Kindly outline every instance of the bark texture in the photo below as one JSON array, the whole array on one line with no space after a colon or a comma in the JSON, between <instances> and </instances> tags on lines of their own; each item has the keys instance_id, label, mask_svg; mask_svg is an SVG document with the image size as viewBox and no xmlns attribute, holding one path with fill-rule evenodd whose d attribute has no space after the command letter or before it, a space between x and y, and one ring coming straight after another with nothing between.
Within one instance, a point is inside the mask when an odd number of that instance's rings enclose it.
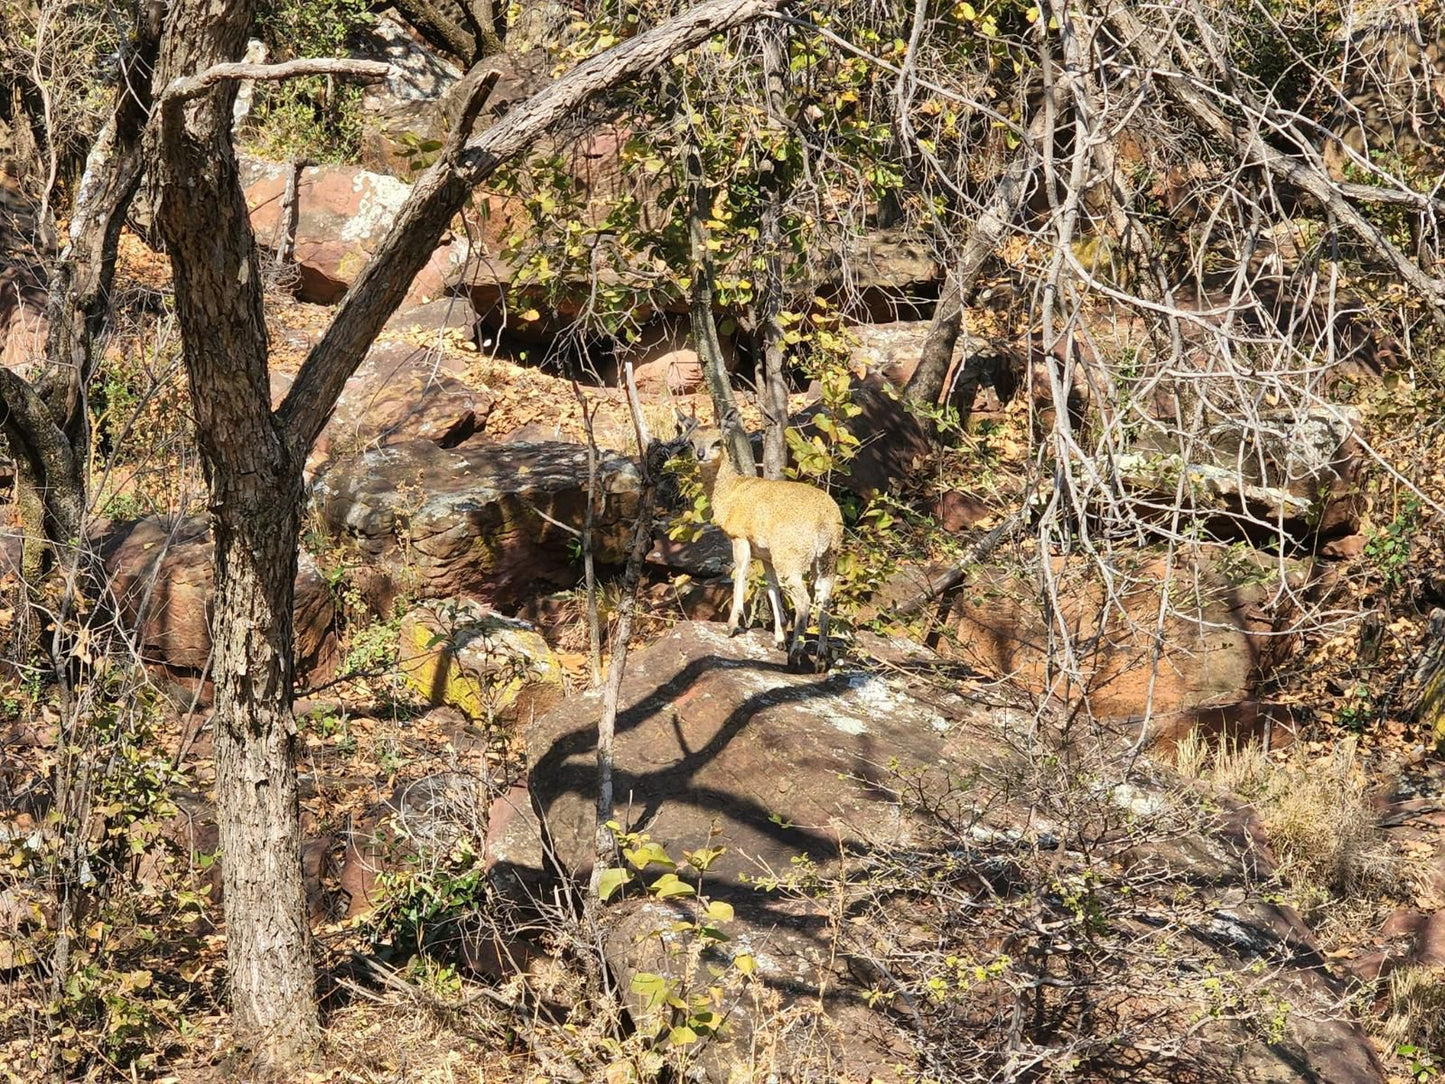
<instances>
[{"instance_id":1,"label":"bark texture","mask_svg":"<svg viewBox=\"0 0 1445 1084\"><path fill-rule=\"evenodd\" d=\"M310 934L304 902L291 698L293 685L293 598L301 501L301 459L270 411L261 279L230 140L230 112L236 84L229 82L192 103L177 95L161 99L161 126L152 151L158 226L171 255L180 328L198 439L209 486L215 548L215 603L212 617L215 767L233 1030L239 1043L251 1049L262 1072L309 1061L320 1038ZM160 76L169 81L242 55L253 11L247 0L220 6L194 0L174 7L162 45Z\"/></svg>"},{"instance_id":2,"label":"bark texture","mask_svg":"<svg viewBox=\"0 0 1445 1084\"><path fill-rule=\"evenodd\" d=\"M764 262L758 310L762 347L757 384L765 421L762 464L764 478L782 479L786 463L787 451L785 432L788 420L787 389L784 368L785 363L784 332L780 318L784 297L782 218L785 189L784 164L773 158L765 163L760 181L765 196L760 226L760 241ZM774 26L764 28L762 45L766 103L770 129L781 137L786 120L787 54L783 28Z\"/></svg>"}]
</instances>

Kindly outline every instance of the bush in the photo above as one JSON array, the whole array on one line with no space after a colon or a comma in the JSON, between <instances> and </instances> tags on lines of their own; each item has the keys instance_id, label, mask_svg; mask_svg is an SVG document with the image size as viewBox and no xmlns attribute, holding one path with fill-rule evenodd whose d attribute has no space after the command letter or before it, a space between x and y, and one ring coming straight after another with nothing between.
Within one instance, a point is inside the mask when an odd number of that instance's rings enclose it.
<instances>
[{"instance_id":1,"label":"bush","mask_svg":"<svg viewBox=\"0 0 1445 1084\"><path fill-rule=\"evenodd\" d=\"M251 143L256 152L271 159L337 163L356 161L362 132L361 87L320 76L283 82L258 84L255 89ZM267 0L258 11L257 30L270 56L276 59L340 56L374 20L369 4L356 0Z\"/></svg>"}]
</instances>

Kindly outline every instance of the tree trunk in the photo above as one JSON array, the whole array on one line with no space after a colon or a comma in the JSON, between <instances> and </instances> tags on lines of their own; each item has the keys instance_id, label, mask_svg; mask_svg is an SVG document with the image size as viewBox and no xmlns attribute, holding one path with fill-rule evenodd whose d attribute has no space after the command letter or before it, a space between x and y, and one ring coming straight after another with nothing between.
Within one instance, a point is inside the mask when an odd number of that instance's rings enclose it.
<instances>
[{"instance_id":1,"label":"tree trunk","mask_svg":"<svg viewBox=\"0 0 1445 1084\"><path fill-rule=\"evenodd\" d=\"M760 180L765 197L760 226L760 243L764 262L758 309L763 350L759 365L758 392L765 420L763 439L763 477L771 479L783 478L787 452L785 434L788 418L787 390L784 370L785 354L781 319L784 292L782 222L784 187L784 163L773 156L764 165ZM762 27L765 93L770 137L785 139L787 58L784 30L779 26Z\"/></svg>"},{"instance_id":2,"label":"tree trunk","mask_svg":"<svg viewBox=\"0 0 1445 1084\"><path fill-rule=\"evenodd\" d=\"M16 498L22 514L22 576L17 588L17 617L38 597L42 578L68 548L82 543L90 437L86 393L97 359L96 341L108 315L120 231L143 169L141 139L150 106L150 85L161 31L159 9L152 7L139 14L134 33L123 46L115 105L90 152L69 219L68 242L52 271L47 309L48 329L45 364L31 386L9 371L0 380L0 434L6 438L16 463ZM21 637L38 626L22 619L15 626ZM24 657L35 644L16 641L17 657ZM87 595L94 585L83 579L80 586Z\"/></svg>"},{"instance_id":3,"label":"tree trunk","mask_svg":"<svg viewBox=\"0 0 1445 1084\"><path fill-rule=\"evenodd\" d=\"M293 684L293 599L302 490L301 457L271 413L261 279L230 140L231 105L236 85L230 82L191 103L175 97L160 101L161 127L152 152L157 193L157 224L171 254L180 327L200 450L208 481L214 543L215 595L212 614L215 766L233 1031L238 1041L251 1049L262 1073L308 1061L318 1047L320 1035L310 934L301 879L301 843L291 704ZM167 82L242 56L253 12L248 0L217 8L200 0L189 0L173 9L162 46L161 76Z\"/></svg>"},{"instance_id":4,"label":"tree trunk","mask_svg":"<svg viewBox=\"0 0 1445 1084\"><path fill-rule=\"evenodd\" d=\"M947 278L928 332L919 365L906 386L905 399L927 408L936 405L943 391L961 329L964 309L985 263L1001 241L1008 227L1023 207L1029 190L1028 182L1039 162L1038 143L1045 130L1046 110L1040 109L1033 119L1014 159L999 178L993 198L984 208Z\"/></svg>"},{"instance_id":5,"label":"tree trunk","mask_svg":"<svg viewBox=\"0 0 1445 1084\"><path fill-rule=\"evenodd\" d=\"M746 431L742 425L734 394L722 354L714 317L713 268L707 244L706 220L713 197L703 178L701 157L695 146L687 151L686 162L689 199L688 222L692 263L692 278L689 300L690 328L712 401L717 425L724 435L727 449L736 469L744 476L756 476L756 464Z\"/></svg>"}]
</instances>

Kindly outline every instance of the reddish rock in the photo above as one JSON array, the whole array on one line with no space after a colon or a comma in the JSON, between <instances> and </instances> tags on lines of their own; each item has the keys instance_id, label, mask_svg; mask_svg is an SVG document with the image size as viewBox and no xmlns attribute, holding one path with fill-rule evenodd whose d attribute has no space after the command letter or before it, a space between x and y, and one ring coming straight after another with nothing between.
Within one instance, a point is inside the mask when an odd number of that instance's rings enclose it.
<instances>
[{"instance_id":1,"label":"reddish rock","mask_svg":"<svg viewBox=\"0 0 1445 1084\"><path fill-rule=\"evenodd\" d=\"M1369 540L1367 536L1360 534L1353 534L1332 539L1324 543L1320 549L1320 556L1331 559L1350 559L1360 556L1363 552Z\"/></svg>"},{"instance_id":2,"label":"reddish rock","mask_svg":"<svg viewBox=\"0 0 1445 1084\"><path fill-rule=\"evenodd\" d=\"M1163 629L1159 630L1160 592L1167 570L1158 562L1134 570L1114 603L1106 606L1096 583L1075 581L1058 558L1054 563L1060 582L1061 617L1079 646L1078 664L1082 687L1069 686L1070 703L1086 695L1091 716L1136 731L1148 707L1151 740L1169 744L1198 726L1211 736L1224 731L1244 738L1268 735L1273 746L1288 744L1294 733L1289 714L1257 700L1258 683L1292 654L1296 641L1275 631L1289 625L1289 614L1268 609L1276 585L1268 579L1274 563L1265 557L1244 569L1224 565L1215 550L1204 550L1195 569L1181 563L1167 578L1173 592L1188 590L1188 602L1166 607ZM940 652L991 678L1009 678L1033 690L1047 689L1049 628L1040 612L1037 583L983 568L955 595L947 619L954 634L939 641ZM1156 631L1162 633L1157 668L1153 665Z\"/></svg>"},{"instance_id":3,"label":"reddish rock","mask_svg":"<svg viewBox=\"0 0 1445 1084\"><path fill-rule=\"evenodd\" d=\"M397 178L345 166L315 166L302 169L296 187L296 210L292 248L299 278L295 295L301 300L330 305L340 300L379 244L412 189ZM258 243L274 251L284 239L288 227L284 219L284 198L290 166L249 161L242 162L242 183ZM453 276L452 260L462 258L453 250L448 236L428 260L408 291L408 304L440 296Z\"/></svg>"},{"instance_id":4,"label":"reddish rock","mask_svg":"<svg viewBox=\"0 0 1445 1084\"><path fill-rule=\"evenodd\" d=\"M466 386L436 352L404 342L382 342L375 345L347 384L326 427L308 459L308 472L314 473L333 460L346 458L368 449L409 440L425 440L445 448L454 447L481 431L492 406L491 393Z\"/></svg>"},{"instance_id":5,"label":"reddish rock","mask_svg":"<svg viewBox=\"0 0 1445 1084\"><path fill-rule=\"evenodd\" d=\"M703 369L697 352L685 325L680 322L670 321L649 326L636 343L620 348L616 354L619 367L624 360L631 360L634 368L634 378L640 393L653 394L691 395L704 385ZM736 344L730 336L722 336L721 342L724 364L729 373L737 368Z\"/></svg>"},{"instance_id":6,"label":"reddish rock","mask_svg":"<svg viewBox=\"0 0 1445 1084\"><path fill-rule=\"evenodd\" d=\"M173 520L151 517L117 527L101 544L101 554L110 579L110 589L122 619L134 630L144 661L173 670L195 674L206 669L211 649L210 609L213 593L213 549L206 517ZM337 645L334 630L334 605L330 590L309 554L302 550L295 591L295 653L297 676L323 677L336 662Z\"/></svg>"},{"instance_id":7,"label":"reddish rock","mask_svg":"<svg viewBox=\"0 0 1445 1084\"><path fill-rule=\"evenodd\" d=\"M932 511L941 528L946 532L955 533L967 530L980 524L994 514L995 510L985 502L970 494L956 490L950 490L941 494L935 499Z\"/></svg>"}]
</instances>

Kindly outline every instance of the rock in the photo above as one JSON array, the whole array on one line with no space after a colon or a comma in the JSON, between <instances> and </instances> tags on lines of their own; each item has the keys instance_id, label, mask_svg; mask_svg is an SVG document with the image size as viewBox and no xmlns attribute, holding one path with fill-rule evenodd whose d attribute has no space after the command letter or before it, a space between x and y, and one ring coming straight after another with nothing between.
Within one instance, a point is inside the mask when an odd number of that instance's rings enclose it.
<instances>
[{"instance_id":1,"label":"rock","mask_svg":"<svg viewBox=\"0 0 1445 1084\"><path fill-rule=\"evenodd\" d=\"M367 85L361 101L362 126L359 164L368 169L400 177L409 176L413 154L425 140L442 141L447 130L441 106L442 98L460 81L461 73L422 44L404 24L388 14L379 15L352 52L352 56L386 62L391 69L385 81Z\"/></svg>"},{"instance_id":2,"label":"rock","mask_svg":"<svg viewBox=\"0 0 1445 1084\"><path fill-rule=\"evenodd\" d=\"M37 231L34 206L21 189L20 184L5 172L0 172L0 365L25 376L33 362L44 359L48 324L46 313L48 286L44 259L35 242Z\"/></svg>"},{"instance_id":3,"label":"rock","mask_svg":"<svg viewBox=\"0 0 1445 1084\"><path fill-rule=\"evenodd\" d=\"M350 166L312 166L300 170L295 189L296 209L292 250L299 278L294 292L299 300L330 305L340 300L381 241L411 189L399 179ZM241 163L242 183L258 244L274 249L285 235L285 193L290 166L246 160ZM451 260L459 257L445 239L413 281L405 303L414 304L442 294L453 272Z\"/></svg>"},{"instance_id":4,"label":"rock","mask_svg":"<svg viewBox=\"0 0 1445 1084\"><path fill-rule=\"evenodd\" d=\"M691 395L704 385L703 367L684 322L670 320L650 325L636 342L618 349L616 355L618 367L626 360L632 360L635 380L640 393L653 394ZM738 362L735 342L731 336L722 336L720 340L725 368L730 372L735 370Z\"/></svg>"},{"instance_id":5,"label":"rock","mask_svg":"<svg viewBox=\"0 0 1445 1084\"><path fill-rule=\"evenodd\" d=\"M859 324L848 328L857 342L850 354L853 364L870 375L876 375L898 388L904 387L917 367L930 324L928 320L906 320Z\"/></svg>"},{"instance_id":6,"label":"rock","mask_svg":"<svg viewBox=\"0 0 1445 1084\"><path fill-rule=\"evenodd\" d=\"M550 708L562 694L563 676L560 662L540 633L529 623L500 616L469 600L450 599L424 605L408 613L401 622L398 668L409 684L433 705L450 704L474 719L523 718Z\"/></svg>"},{"instance_id":7,"label":"rock","mask_svg":"<svg viewBox=\"0 0 1445 1084\"><path fill-rule=\"evenodd\" d=\"M897 487L924 465L932 453L932 445L927 430L894 391L875 378L860 385L853 392L852 401L862 412L844 421L844 427L860 440L856 453L849 462L847 474L834 474L834 484L866 499ZM791 423L804 428L822 408L819 403L794 414Z\"/></svg>"},{"instance_id":8,"label":"rock","mask_svg":"<svg viewBox=\"0 0 1445 1084\"><path fill-rule=\"evenodd\" d=\"M1352 534L1332 539L1322 545L1319 552L1321 556L1330 559L1339 560L1352 559L1361 555L1369 541L1368 536L1361 534Z\"/></svg>"},{"instance_id":9,"label":"rock","mask_svg":"<svg viewBox=\"0 0 1445 1084\"><path fill-rule=\"evenodd\" d=\"M444 297L399 310L389 319L382 335L408 330L439 331L448 330L460 330L473 331L476 324L476 315L465 297Z\"/></svg>"},{"instance_id":10,"label":"rock","mask_svg":"<svg viewBox=\"0 0 1445 1084\"><path fill-rule=\"evenodd\" d=\"M710 579L730 575L732 568L732 545L724 532L712 524L707 524L696 541L676 541L664 535L657 538L646 559L650 563L675 571L679 571L700 579Z\"/></svg>"},{"instance_id":11,"label":"rock","mask_svg":"<svg viewBox=\"0 0 1445 1084\"><path fill-rule=\"evenodd\" d=\"M1271 610L1277 587L1277 560L1214 548L1201 551L1193 568L1181 562L1166 578L1172 592L1183 593L1166 611L1159 662L1151 683L1151 661L1166 569L1157 559L1134 570L1118 596L1124 612L1103 604L1097 586L1076 590L1066 582L1060 589L1061 616L1079 646L1082 686L1069 689L1071 703L1086 694L1091 716L1136 734L1147 703L1150 707L1150 740L1168 746L1197 726L1209 737L1225 732L1243 741L1270 733L1272 746L1281 747L1292 740L1290 715L1258 700L1260 681L1290 657L1297 643L1276 631L1290 626L1289 613ZM1014 578L1010 573L980 570L954 599L947 620L954 634L939 643L939 652L990 678L1008 678L1044 696L1048 627L1039 615L1037 583ZM1055 558L1056 575L1065 575L1061 562Z\"/></svg>"},{"instance_id":12,"label":"rock","mask_svg":"<svg viewBox=\"0 0 1445 1084\"><path fill-rule=\"evenodd\" d=\"M976 526L995 514L995 510L984 501L970 494L957 490L947 490L935 499L932 510L934 516L943 530L950 533L957 533Z\"/></svg>"},{"instance_id":13,"label":"rock","mask_svg":"<svg viewBox=\"0 0 1445 1084\"><path fill-rule=\"evenodd\" d=\"M136 631L137 644L146 662L172 670L197 674L207 668L211 647L209 618L213 592L213 549L206 517L175 519L151 517L119 526L100 542L100 552L110 579L110 589L121 618ZM337 661L333 600L329 587L309 554L301 550L295 592L295 656L297 677L324 678Z\"/></svg>"},{"instance_id":14,"label":"rock","mask_svg":"<svg viewBox=\"0 0 1445 1084\"><path fill-rule=\"evenodd\" d=\"M656 1025L640 1000L657 976L692 991L730 982L728 964L748 953L754 985L734 1000L725 1031L697 1047L695 1079L733 1080L778 1018L796 1023L834 1079L897 1079L927 1055L904 1039L914 1025L906 1007L866 996L883 985L899 986L871 962L908 952L911 938L935 951L939 911L921 882L918 895L866 894L872 872L888 853L925 866L944 848L968 884L986 883L987 911L1021 900L1068 915L1029 888L1032 878L1080 868L1047 810L1030 787L1010 796L1008 783L1026 760L1010 746L1033 725L1033 712L965 698L945 685L842 669L823 676L790 674L759 632L730 639L720 627L684 623L632 658L622 688L614 751L618 815L674 860L706 846L715 856L700 882L686 865L631 868L642 885L669 873L705 892L726 939L696 958L686 949L696 916L692 897L646 895L637 884L600 910L602 949L642 1028ZM1193 833L1174 832L1173 785L1145 774L1097 795L1099 801L1129 814L1133 844L1116 852L1117 870L1146 869L1148 886L1113 915L1144 958L1184 943L1206 945L1223 973L1271 975L1258 994L1323 1009L1340 996L1299 916L1261 894L1269 863L1256 845L1257 821L1247 807L1217 819L1196 817ZM597 693L565 701L526 731L533 802L543 816L555 859L571 875L585 879L592 863ZM1300 1066L1320 1066L1319 1080L1383 1081L1370 1041L1356 1025L1329 1012L1291 1011L1283 1034L1268 1041L1222 1020L1208 1048L1228 1065L1249 1065L1251 1075L1218 1078L1293 1081ZM1170 1009L1152 1000L1148 986L1134 986L1128 1019L1183 1010L1179 1023L1208 1015L1210 970L1169 988ZM971 968L997 957L1000 945L982 930L965 946ZM1079 929L1076 916L1045 936L1059 953L1077 952L1062 931ZM963 810L941 835L925 810ZM846 905L826 886L846 871L851 894ZM978 1043L1005 1045L1002 1033L975 1035ZM967 922L954 925L950 937L968 939ZM906 780L910 799L900 800L898 780ZM1041 927L1015 943L1023 951ZM765 1009L750 1013L754 993ZM774 1061L780 1079L794 1079Z\"/></svg>"},{"instance_id":15,"label":"rock","mask_svg":"<svg viewBox=\"0 0 1445 1084\"><path fill-rule=\"evenodd\" d=\"M345 386L332 415L308 459L307 470L311 476L334 460L352 457L367 449L410 440L426 440L444 448L454 447L481 431L493 404L490 392L467 387L435 352L396 340L376 344Z\"/></svg>"},{"instance_id":16,"label":"rock","mask_svg":"<svg viewBox=\"0 0 1445 1084\"><path fill-rule=\"evenodd\" d=\"M468 847L484 861L497 888L522 895L542 883L542 838L524 783L505 784L465 772L448 771L399 784L389 798L366 813L348 841L337 884L345 897L347 918L364 913L381 901L375 885L380 872L404 868L418 858L434 860L447 856L459 846ZM463 953L478 931L463 929Z\"/></svg>"},{"instance_id":17,"label":"rock","mask_svg":"<svg viewBox=\"0 0 1445 1084\"><path fill-rule=\"evenodd\" d=\"M1195 504L1234 512L1243 511L1270 524L1282 521L1286 531L1298 537L1313 535L1323 539L1354 533L1358 526L1360 497L1351 493L1361 464L1361 453L1354 435L1355 414L1347 408L1318 408L1299 413L1266 413L1250 422L1224 418L1209 427L1188 461L1186 493ZM1184 462L1168 437L1142 440L1128 453L1115 459L1118 470L1136 487L1174 496Z\"/></svg>"},{"instance_id":18,"label":"rock","mask_svg":"<svg viewBox=\"0 0 1445 1084\"><path fill-rule=\"evenodd\" d=\"M721 626L685 623L629 660L616 732L614 786L652 838L680 861L684 848L726 847L708 873L709 895L736 908L728 955L742 947L754 952L763 981L783 996L783 1011L797 1011L817 996L818 974L827 971L828 948L803 907L755 891L740 876L787 868L802 853L824 870L835 870L838 852L867 840L901 842L913 832L882 791L846 777L877 778L874 749L901 757L907 771L939 762L950 731L964 716L987 728L988 714L948 695L931 705L911 700L898 684L865 674L836 672L823 679L790 674L761 631L730 639ZM582 878L590 870L594 821L595 725L601 697L592 693L566 701L527 730L532 792L562 867ZM666 902L636 899L607 909L604 948L624 990L639 972L670 974L679 966L647 934L676 917ZM840 963L826 1008L842 1030L863 1035L877 1030L880 1019L862 1008ZM888 1065L893 1051L861 1041L835 1068L839 1078L864 1079ZM741 1018L737 1043L747 1046ZM988 739L975 746L985 756Z\"/></svg>"},{"instance_id":19,"label":"rock","mask_svg":"<svg viewBox=\"0 0 1445 1084\"><path fill-rule=\"evenodd\" d=\"M400 593L417 600L463 596L501 608L515 605L548 583L571 587L582 575L573 551L575 536L543 516L580 530L587 500L587 454L583 446L559 442L490 444L470 443L448 450L426 441L410 441L371 451L321 472L312 488L313 501L323 524L334 534L353 539L365 563L378 573L378 581L366 590L370 603L385 613ZM596 554L602 564L622 561L641 489L636 465L622 457L603 454L599 463L599 499L595 508Z\"/></svg>"}]
</instances>

